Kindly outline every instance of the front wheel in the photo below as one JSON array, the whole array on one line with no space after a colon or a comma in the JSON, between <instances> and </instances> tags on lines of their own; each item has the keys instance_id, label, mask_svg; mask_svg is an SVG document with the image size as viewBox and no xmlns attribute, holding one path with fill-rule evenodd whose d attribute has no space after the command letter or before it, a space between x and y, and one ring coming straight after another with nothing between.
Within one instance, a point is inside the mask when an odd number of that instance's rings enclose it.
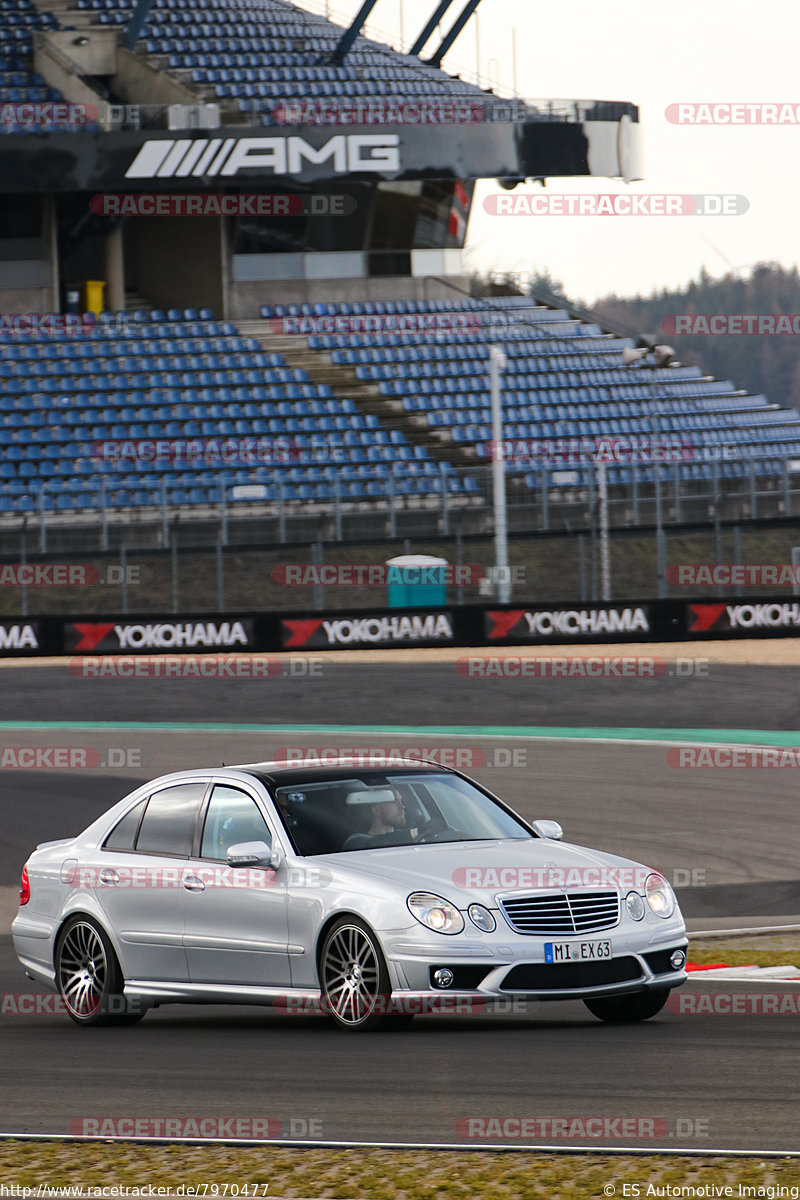
<instances>
[{"instance_id":1,"label":"front wheel","mask_svg":"<svg viewBox=\"0 0 800 1200\"><path fill-rule=\"evenodd\" d=\"M320 980L324 1005L339 1027L351 1031L366 1032L380 1027L391 1028L398 1018L385 1015L391 1011L391 987L387 967L375 934L365 923L356 918L343 917L336 921L327 934L320 954Z\"/></svg>"},{"instance_id":2,"label":"front wheel","mask_svg":"<svg viewBox=\"0 0 800 1200\"><path fill-rule=\"evenodd\" d=\"M145 1008L132 1009L131 1002L124 997L124 977L110 941L104 931L89 917L75 916L66 923L59 936L55 953L56 983L69 1017L76 1023L83 1026L109 1024L133 1024L144 1016Z\"/></svg>"},{"instance_id":3,"label":"front wheel","mask_svg":"<svg viewBox=\"0 0 800 1200\"><path fill-rule=\"evenodd\" d=\"M657 1014L664 1006L668 998L670 989L656 989L648 991L614 997L591 999L587 999L583 1002L593 1015L608 1023L631 1023L646 1020Z\"/></svg>"}]
</instances>

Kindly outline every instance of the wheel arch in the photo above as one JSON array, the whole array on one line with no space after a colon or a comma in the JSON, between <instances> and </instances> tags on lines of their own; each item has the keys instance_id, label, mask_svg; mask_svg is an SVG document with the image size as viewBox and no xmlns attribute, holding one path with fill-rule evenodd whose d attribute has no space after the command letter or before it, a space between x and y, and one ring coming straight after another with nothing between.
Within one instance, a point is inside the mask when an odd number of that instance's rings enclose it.
<instances>
[{"instance_id":1,"label":"wheel arch","mask_svg":"<svg viewBox=\"0 0 800 1200\"><path fill-rule=\"evenodd\" d=\"M322 985L320 970L322 947L331 928L339 921L344 918L351 918L366 926L377 940L381 954L385 957L378 933L366 918L359 913L348 909L343 909L326 917L318 932L315 948L315 964L318 982Z\"/></svg>"}]
</instances>

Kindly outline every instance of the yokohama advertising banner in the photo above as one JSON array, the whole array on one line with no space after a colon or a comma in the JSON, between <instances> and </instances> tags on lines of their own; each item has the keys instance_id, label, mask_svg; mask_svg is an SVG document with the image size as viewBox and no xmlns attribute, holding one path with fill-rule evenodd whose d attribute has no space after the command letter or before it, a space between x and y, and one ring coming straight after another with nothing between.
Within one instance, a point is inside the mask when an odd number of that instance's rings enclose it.
<instances>
[{"instance_id":1,"label":"yokohama advertising banner","mask_svg":"<svg viewBox=\"0 0 800 1200\"><path fill-rule=\"evenodd\" d=\"M502 643L554 643L644 640L653 632L652 606L645 604L598 605L588 604L580 607L525 608L493 610L486 610L484 631L487 644Z\"/></svg>"},{"instance_id":2,"label":"yokohama advertising banner","mask_svg":"<svg viewBox=\"0 0 800 1200\"><path fill-rule=\"evenodd\" d=\"M193 652L236 651L248 652L257 649L254 633L255 620L251 617L210 617L180 618L173 616L129 617L98 620L72 621L64 624L64 652L76 654L185 653Z\"/></svg>"},{"instance_id":3,"label":"yokohama advertising banner","mask_svg":"<svg viewBox=\"0 0 800 1200\"><path fill-rule=\"evenodd\" d=\"M733 601L718 601L690 602L686 604L686 634L691 637L731 637L800 636L800 597L738 599Z\"/></svg>"},{"instance_id":4,"label":"yokohama advertising banner","mask_svg":"<svg viewBox=\"0 0 800 1200\"><path fill-rule=\"evenodd\" d=\"M36 656L43 653L40 627L38 623L21 619L17 621L6 621L0 622L0 657Z\"/></svg>"},{"instance_id":5,"label":"yokohama advertising banner","mask_svg":"<svg viewBox=\"0 0 800 1200\"><path fill-rule=\"evenodd\" d=\"M454 618L452 612L418 610L411 612L361 614L357 615L338 614L310 617L284 617L281 621L281 649L338 649L355 648L359 649L446 645L458 644L454 632Z\"/></svg>"}]
</instances>

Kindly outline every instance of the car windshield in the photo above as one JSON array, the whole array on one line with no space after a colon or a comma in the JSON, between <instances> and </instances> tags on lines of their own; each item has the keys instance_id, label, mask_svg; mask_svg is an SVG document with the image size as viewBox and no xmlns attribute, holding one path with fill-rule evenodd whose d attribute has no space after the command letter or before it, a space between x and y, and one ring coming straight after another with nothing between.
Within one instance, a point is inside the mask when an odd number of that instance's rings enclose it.
<instances>
[{"instance_id":1,"label":"car windshield","mask_svg":"<svg viewBox=\"0 0 800 1200\"><path fill-rule=\"evenodd\" d=\"M534 835L517 819L472 784L456 775L434 773L400 774L370 771L364 775L295 783L277 788L274 795L278 812L297 852L305 856L430 843L446 843L482 840L530 839Z\"/></svg>"}]
</instances>

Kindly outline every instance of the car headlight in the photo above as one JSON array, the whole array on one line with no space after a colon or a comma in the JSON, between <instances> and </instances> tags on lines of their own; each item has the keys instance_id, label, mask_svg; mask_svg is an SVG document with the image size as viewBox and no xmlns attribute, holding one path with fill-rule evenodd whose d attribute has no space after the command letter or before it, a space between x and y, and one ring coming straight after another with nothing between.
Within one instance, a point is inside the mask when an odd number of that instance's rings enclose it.
<instances>
[{"instance_id":1,"label":"car headlight","mask_svg":"<svg viewBox=\"0 0 800 1200\"><path fill-rule=\"evenodd\" d=\"M485 932L491 932L495 930L496 926L496 921L491 911L482 905L478 904L471 904L467 910L469 918L476 927Z\"/></svg>"},{"instance_id":2,"label":"car headlight","mask_svg":"<svg viewBox=\"0 0 800 1200\"><path fill-rule=\"evenodd\" d=\"M647 902L652 912L663 919L671 917L675 910L675 899L673 891L664 877L657 873L650 873L645 882L645 894Z\"/></svg>"},{"instance_id":3,"label":"car headlight","mask_svg":"<svg viewBox=\"0 0 800 1200\"><path fill-rule=\"evenodd\" d=\"M408 907L413 916L422 924L433 931L451 935L460 933L464 928L465 924L462 914L453 904L439 896L425 892L418 892L409 896L407 902Z\"/></svg>"},{"instance_id":4,"label":"car headlight","mask_svg":"<svg viewBox=\"0 0 800 1200\"><path fill-rule=\"evenodd\" d=\"M627 895L625 899L627 910L632 919L636 921L642 920L645 914L645 903L641 895L635 891L631 891Z\"/></svg>"}]
</instances>

